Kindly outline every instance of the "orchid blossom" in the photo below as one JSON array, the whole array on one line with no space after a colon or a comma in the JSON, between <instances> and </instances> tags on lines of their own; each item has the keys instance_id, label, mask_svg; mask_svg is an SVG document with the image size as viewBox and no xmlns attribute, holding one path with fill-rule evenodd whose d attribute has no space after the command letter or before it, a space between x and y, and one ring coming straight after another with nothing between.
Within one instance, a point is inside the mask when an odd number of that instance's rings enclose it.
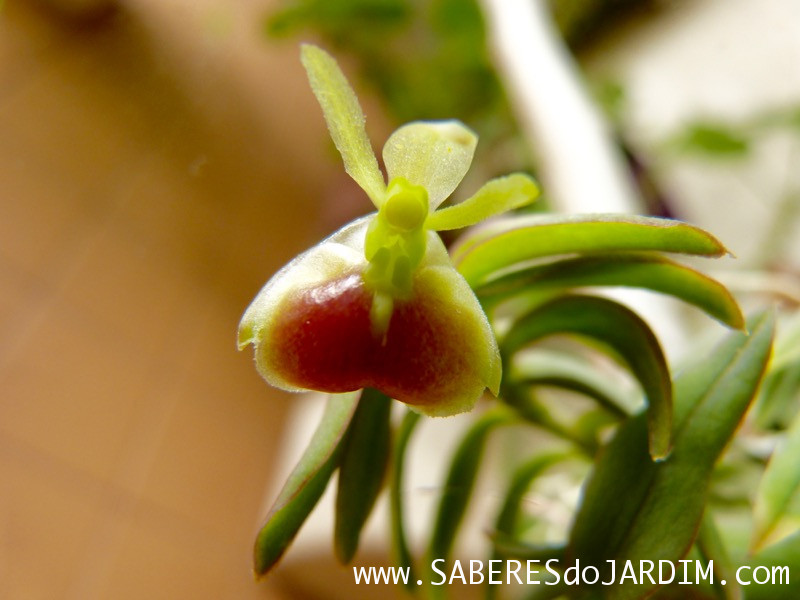
<instances>
[{"instance_id":1,"label":"orchid blossom","mask_svg":"<svg viewBox=\"0 0 800 600\"><path fill-rule=\"evenodd\" d=\"M268 282L246 310L239 327L238 347L254 344L256 368L271 385L289 391L314 390L339 394L371 386L429 416L446 416L470 410L486 388L497 395L501 377L500 355L493 331L473 291L452 264L437 231L462 228L533 201L539 192L532 178L519 173L488 181L475 195L454 206L438 209L463 179L471 163L478 137L459 121L413 122L396 129L382 149L388 179L386 183L365 131L365 118L354 93L333 57L315 46L303 45L301 55L312 88L322 108L332 138L343 159L345 169L368 196L378 211L352 222L290 262Z\"/></svg>"}]
</instances>

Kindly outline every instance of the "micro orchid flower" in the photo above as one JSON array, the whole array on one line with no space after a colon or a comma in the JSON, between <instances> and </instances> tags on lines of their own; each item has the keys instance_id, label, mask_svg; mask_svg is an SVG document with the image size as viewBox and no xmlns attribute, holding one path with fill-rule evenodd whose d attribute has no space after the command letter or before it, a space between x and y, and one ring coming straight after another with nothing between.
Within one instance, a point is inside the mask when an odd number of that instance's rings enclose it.
<instances>
[{"instance_id":1,"label":"micro orchid flower","mask_svg":"<svg viewBox=\"0 0 800 600\"><path fill-rule=\"evenodd\" d=\"M388 179L386 184L366 134L363 114L357 99L335 60L317 46L303 45L301 55L312 88L322 108L332 138L343 159L345 168L374 204L378 211L352 222L290 262L267 283L244 313L239 327L238 348L254 344L256 368L269 384L288 391L314 390L338 394L370 386L428 416L446 416L470 410L487 387L496 396L501 380L501 360L493 331L474 293L452 264L443 243L434 231L467 227L490 216L531 202L539 194L536 184L527 175L515 174L489 181L472 197L452 207L436 210L461 181L470 166L477 141L476 135L458 121L414 122L401 127L390 136L382 151Z\"/></svg>"}]
</instances>

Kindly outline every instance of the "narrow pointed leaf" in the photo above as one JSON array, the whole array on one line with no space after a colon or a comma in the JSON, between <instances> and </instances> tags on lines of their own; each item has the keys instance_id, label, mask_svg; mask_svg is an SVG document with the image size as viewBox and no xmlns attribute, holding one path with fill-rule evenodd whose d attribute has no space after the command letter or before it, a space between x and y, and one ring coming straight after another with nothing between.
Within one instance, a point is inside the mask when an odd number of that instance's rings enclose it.
<instances>
[{"instance_id":1,"label":"narrow pointed leaf","mask_svg":"<svg viewBox=\"0 0 800 600\"><path fill-rule=\"evenodd\" d=\"M359 392L329 396L322 419L307 448L279 494L269 513L265 523L257 537L254 550L254 570L257 576L265 575L279 560L322 495L329 480L338 465L339 444L356 409Z\"/></svg>"},{"instance_id":2,"label":"narrow pointed leaf","mask_svg":"<svg viewBox=\"0 0 800 600\"><path fill-rule=\"evenodd\" d=\"M758 488L754 504L755 525L754 530L754 547L760 547L777 525L789 506L790 502L800 487L800 423L800 418L796 418L790 430L786 432L786 436L774 451L765 470Z\"/></svg>"},{"instance_id":3,"label":"narrow pointed leaf","mask_svg":"<svg viewBox=\"0 0 800 600\"><path fill-rule=\"evenodd\" d=\"M484 184L473 196L455 205L438 210L430 214L426 221L426 228L440 231L464 228L478 223L488 218L529 204L539 196L539 188L533 179L526 175L518 173L493 179Z\"/></svg>"},{"instance_id":4,"label":"narrow pointed leaf","mask_svg":"<svg viewBox=\"0 0 800 600\"><path fill-rule=\"evenodd\" d=\"M641 385L648 401L648 424L651 455L656 459L664 458L669 453L672 422L672 393L670 376L665 357L655 336L645 322L628 308L605 298L575 295L559 297L535 309L520 319L501 342L501 354L507 358L526 345L545 336L563 333L576 334L590 338L611 349L622 358Z\"/></svg>"},{"instance_id":5,"label":"narrow pointed leaf","mask_svg":"<svg viewBox=\"0 0 800 600\"><path fill-rule=\"evenodd\" d=\"M519 518L520 508L527 492L535 479L553 465L570 456L569 454L562 452L552 452L534 457L519 467L514 473L507 491L504 496L504 502L496 518L493 536L515 545L519 550L521 543L515 540L515 535ZM500 579L502 580L505 574L501 557L506 557L501 547L494 543L491 560L499 560L501 565ZM497 586L489 585L487 580L486 595L487 600L496 597L498 592Z\"/></svg>"},{"instance_id":6,"label":"narrow pointed leaf","mask_svg":"<svg viewBox=\"0 0 800 600\"><path fill-rule=\"evenodd\" d=\"M357 550L361 532L381 490L388 464L390 449L390 418L391 400L379 391L367 388L363 391L359 403L342 444L342 453L340 457L334 533L334 546L338 560L345 564L351 561Z\"/></svg>"},{"instance_id":7,"label":"narrow pointed leaf","mask_svg":"<svg viewBox=\"0 0 800 600\"><path fill-rule=\"evenodd\" d=\"M305 44L301 50L301 60L307 72L311 87L322 109L331 136L342 157L346 171L367 194L377 207L384 201L385 183L365 129L365 117L355 94L335 60L327 53L316 46Z\"/></svg>"},{"instance_id":8,"label":"narrow pointed leaf","mask_svg":"<svg viewBox=\"0 0 800 600\"><path fill-rule=\"evenodd\" d=\"M674 296L703 310L712 317L729 326L738 329L744 328L744 319L737 303L725 286L693 269L656 254L613 254L597 256L583 256L530 267L501 277L488 283L477 291L481 300L496 301L522 290L596 286L620 286L642 288Z\"/></svg>"},{"instance_id":9,"label":"narrow pointed leaf","mask_svg":"<svg viewBox=\"0 0 800 600\"><path fill-rule=\"evenodd\" d=\"M397 432L394 443L390 484L390 502L392 543L396 566L407 569L409 573L407 588L414 590L417 579L414 568L413 561L406 537L404 519L404 490L403 477L407 445L421 417L420 414L409 410L405 414Z\"/></svg>"},{"instance_id":10,"label":"narrow pointed leaf","mask_svg":"<svg viewBox=\"0 0 800 600\"><path fill-rule=\"evenodd\" d=\"M655 251L717 257L727 252L723 245L707 232L682 222L666 219L612 214L571 216L553 215L509 219L483 226L461 239L451 254L456 267L473 287L484 284L499 271L529 260L569 254L593 254L624 251L631 252Z\"/></svg>"},{"instance_id":11,"label":"narrow pointed leaf","mask_svg":"<svg viewBox=\"0 0 800 600\"><path fill-rule=\"evenodd\" d=\"M572 530L569 549L570 560L595 565L606 578L609 559L621 564L626 560L677 561L686 555L693 543L704 511L708 486L715 463L735 433L756 392L770 355L773 327L772 315L762 313L749 321L750 334L730 333L713 353L696 362L676 380L676 415L673 451L667 460L656 464L648 458L645 421L641 415L623 425L601 455L585 489L583 502ZM606 589L608 598L625 600L644 597L652 593L654 586L649 585L630 585L626 582Z\"/></svg>"},{"instance_id":12,"label":"narrow pointed leaf","mask_svg":"<svg viewBox=\"0 0 800 600\"><path fill-rule=\"evenodd\" d=\"M496 410L486 413L469 429L459 445L451 462L438 508L429 547L429 556L433 559L447 559L450 555L458 528L464 516L476 478L488 434L496 427L512 421L514 416L505 410Z\"/></svg>"},{"instance_id":13,"label":"narrow pointed leaf","mask_svg":"<svg viewBox=\"0 0 800 600\"><path fill-rule=\"evenodd\" d=\"M469 169L477 143L477 137L473 132L457 120L432 122L413 122L399 128L388 139L383 150L383 156L390 182L395 177L402 177L414 184L424 187L428 191L430 209L434 210L454 191Z\"/></svg>"}]
</instances>

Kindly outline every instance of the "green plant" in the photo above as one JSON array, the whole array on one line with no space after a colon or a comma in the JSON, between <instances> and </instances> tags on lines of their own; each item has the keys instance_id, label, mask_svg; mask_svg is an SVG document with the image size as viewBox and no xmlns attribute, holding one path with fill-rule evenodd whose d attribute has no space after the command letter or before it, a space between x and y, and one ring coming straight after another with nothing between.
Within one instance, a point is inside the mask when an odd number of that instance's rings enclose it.
<instances>
[{"instance_id":1,"label":"green plant","mask_svg":"<svg viewBox=\"0 0 800 600\"><path fill-rule=\"evenodd\" d=\"M539 192L530 177L520 174L494 179L463 203L436 210L464 177L477 140L460 122L412 123L395 131L383 149L390 183L384 181L364 130L362 109L334 60L318 47L303 48L304 65L346 169L371 199L378 211L354 222L291 262L268 283L241 318L239 345L254 344L257 368L269 383L288 390L313 389L331 393L324 416L308 447L278 497L255 543L255 571L261 576L274 567L321 496L334 472L339 471L334 534L336 555L344 564L354 559L361 530L386 480L390 491L394 553L398 562L429 582L431 560L450 562L488 440L500 427L515 425L548 432L552 447L527 449L508 475L508 488L488 539L491 558L557 560L558 585L535 588L550 596L630 598L676 594L669 586L627 580L611 587L566 584L566 569L575 565L595 567L601 580L610 577L608 561L678 561L690 555L715 569L717 583L698 586L697 597L728 597L734 587L730 546L715 524L715 498L723 487L720 457L730 445L757 392L771 355L773 319L770 313L754 314L746 323L735 300L723 285L667 255L719 257L727 251L711 234L678 221L618 215L563 216L519 214L485 222L463 234L448 252L434 231L466 227L531 202ZM498 397L476 408L476 418L453 453L424 559L414 557L406 540L401 489L406 449L422 416L445 416L472 409L487 387ZM732 329L712 353L697 357L675 377L649 324L623 304L586 290L596 286L636 287L670 295L693 305ZM763 543L783 515L800 479L790 458L799 427L793 425L785 451L772 460L759 493L757 543L752 553L734 558L764 565L786 556L798 564L800 536L782 537L773 545ZM543 544L523 509L522 497L544 472L561 469L576 476L589 472L574 523L559 545ZM591 360L602 353L630 374L642 399L632 402ZM545 393L550 388L584 396L589 401L564 408ZM797 353L789 351L771 380L796 370ZM580 347L547 343L559 335L580 341ZM390 413L400 407L391 397L409 406L397 424ZM422 586L432 598L446 594L443 586ZM760 413L769 413L769 398ZM487 597L498 592L487 585Z\"/></svg>"}]
</instances>

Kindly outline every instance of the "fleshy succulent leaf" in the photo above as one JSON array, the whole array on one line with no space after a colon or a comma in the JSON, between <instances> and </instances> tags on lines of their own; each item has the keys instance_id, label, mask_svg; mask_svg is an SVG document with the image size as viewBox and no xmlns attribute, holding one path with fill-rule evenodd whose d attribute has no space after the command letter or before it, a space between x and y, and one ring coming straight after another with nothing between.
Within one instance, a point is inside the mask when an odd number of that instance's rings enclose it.
<instances>
[{"instance_id":1,"label":"fleshy succulent leaf","mask_svg":"<svg viewBox=\"0 0 800 600\"><path fill-rule=\"evenodd\" d=\"M367 388L363 391L357 407L342 443L336 502L336 516L334 529L335 551L340 562L345 564L351 561L357 550L361 531L369 516L380 491L389 462L390 446L390 418L391 399L376 390Z\"/></svg>"},{"instance_id":2,"label":"fleshy succulent leaf","mask_svg":"<svg viewBox=\"0 0 800 600\"><path fill-rule=\"evenodd\" d=\"M492 216L527 205L535 200L539 194L539 188L532 178L524 174L518 173L493 179L484 184L473 196L455 205L441 209L429 215L425 227L438 231L457 229L474 225Z\"/></svg>"},{"instance_id":3,"label":"fleshy succulent leaf","mask_svg":"<svg viewBox=\"0 0 800 600\"><path fill-rule=\"evenodd\" d=\"M572 530L568 555L570 560L598 566L602 578L606 576L607 561L669 560L674 562L686 555L694 540L704 511L706 494L714 465L734 434L751 403L769 359L773 332L773 320L770 314L759 314L748 321L749 335L739 332L731 332L714 351L691 365L675 381L676 412L673 451L667 460L656 464L648 457L646 426L643 414L626 422L604 450L586 486L583 501ZM630 600L649 595L655 586L650 584L631 586L626 583L609 588L607 598Z\"/></svg>"},{"instance_id":4,"label":"fleshy succulent leaf","mask_svg":"<svg viewBox=\"0 0 800 600\"><path fill-rule=\"evenodd\" d=\"M568 254L594 254L625 251L630 252L653 251L688 254L712 257L722 256L728 251L718 240L703 230L681 222L667 219L611 214L569 216L557 215L517 217L483 225L461 239L451 252L455 266L473 287L482 285L505 270L525 261Z\"/></svg>"},{"instance_id":5,"label":"fleshy succulent leaf","mask_svg":"<svg viewBox=\"0 0 800 600\"><path fill-rule=\"evenodd\" d=\"M423 187L427 190L431 211L439 206L455 189L464 177L470 166L477 143L477 136L459 121L450 120L434 122L413 122L399 128L388 139L383 149L383 157L390 183L393 179L400 177L415 185Z\"/></svg>"},{"instance_id":6,"label":"fleshy succulent leaf","mask_svg":"<svg viewBox=\"0 0 800 600\"><path fill-rule=\"evenodd\" d=\"M501 351L506 360L524 346L543 337L560 333L570 333L588 337L607 347L611 348L624 360L640 383L648 401L648 424L651 456L655 459L663 459L669 453L672 422L672 391L669 370L664 355L654 334L644 321L628 308L608 299L588 296L571 295L557 298L546 303L519 319L501 342Z\"/></svg>"},{"instance_id":7,"label":"fleshy succulent leaf","mask_svg":"<svg viewBox=\"0 0 800 600\"><path fill-rule=\"evenodd\" d=\"M483 301L496 302L520 290L566 288L592 286L620 286L642 288L674 296L703 310L712 317L733 328L740 329L744 327L744 318L733 296L722 284L691 268L656 254L626 254L581 256L528 267L495 279L478 289L477 294Z\"/></svg>"},{"instance_id":8,"label":"fleshy succulent leaf","mask_svg":"<svg viewBox=\"0 0 800 600\"><path fill-rule=\"evenodd\" d=\"M307 448L281 490L268 515L265 523L257 536L254 551L254 570L257 576L265 575L279 560L322 495L331 476L337 467L341 440L357 407L359 392L339 395L330 395L323 416Z\"/></svg>"},{"instance_id":9,"label":"fleshy succulent leaf","mask_svg":"<svg viewBox=\"0 0 800 600\"><path fill-rule=\"evenodd\" d=\"M313 91L321 107L332 138L342 157L346 171L368 195L376 207L380 207L385 195L385 183L365 129L365 117L355 94L335 60L327 52L313 45L305 44L301 50L301 58L307 73Z\"/></svg>"}]
</instances>

